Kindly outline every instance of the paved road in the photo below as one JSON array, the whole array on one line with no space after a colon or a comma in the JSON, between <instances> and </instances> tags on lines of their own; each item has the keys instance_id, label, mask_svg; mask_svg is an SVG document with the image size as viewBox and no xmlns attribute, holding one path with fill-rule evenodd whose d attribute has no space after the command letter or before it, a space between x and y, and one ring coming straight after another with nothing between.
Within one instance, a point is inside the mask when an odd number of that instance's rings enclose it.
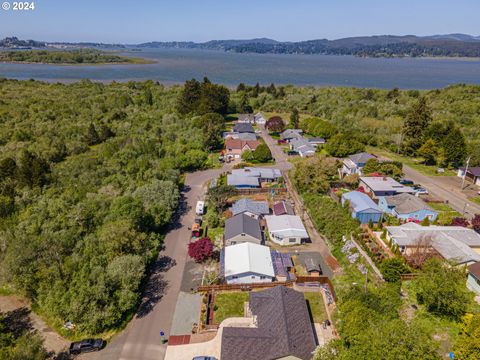
<instances>
[{"instance_id":1,"label":"paved road","mask_svg":"<svg viewBox=\"0 0 480 360\"><path fill-rule=\"evenodd\" d=\"M222 170L215 169L188 174L185 182L186 190L183 194L184 198L183 205L177 223L172 225L172 230L167 234L164 242L165 246L153 267L153 271L137 314L122 333L113 339L104 350L98 353L83 356L84 359L129 360L157 360L165 358L166 346L161 344L160 331L164 331L167 337L170 331L175 308L180 289L187 256L187 247L190 237L190 232L188 228L194 220L196 202L204 195L203 183L217 176Z\"/></svg>"},{"instance_id":2,"label":"paved road","mask_svg":"<svg viewBox=\"0 0 480 360\"><path fill-rule=\"evenodd\" d=\"M444 182L440 181L440 177L432 177L424 175L415 170L410 167L404 165L403 170L406 178L413 180L416 184L417 182L427 189L431 195L443 201L447 201L452 208L462 214L465 212L465 216L470 219L476 214L480 214L480 206L468 200L467 196L461 191L459 187L449 186Z\"/></svg>"}]
</instances>

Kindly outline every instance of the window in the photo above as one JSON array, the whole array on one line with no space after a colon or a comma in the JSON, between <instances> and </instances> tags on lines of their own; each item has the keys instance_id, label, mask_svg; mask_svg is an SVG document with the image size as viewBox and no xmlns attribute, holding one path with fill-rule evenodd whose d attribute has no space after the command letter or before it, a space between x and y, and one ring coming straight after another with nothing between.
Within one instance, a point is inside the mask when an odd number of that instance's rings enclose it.
<instances>
[{"instance_id":1,"label":"window","mask_svg":"<svg viewBox=\"0 0 480 360\"><path fill-rule=\"evenodd\" d=\"M245 236L245 233L242 233L241 236Z\"/></svg>"},{"instance_id":2,"label":"window","mask_svg":"<svg viewBox=\"0 0 480 360\"><path fill-rule=\"evenodd\" d=\"M236 241L231 241L230 243L231 245L235 245L236 243Z\"/></svg>"},{"instance_id":3,"label":"window","mask_svg":"<svg viewBox=\"0 0 480 360\"><path fill-rule=\"evenodd\" d=\"M250 277L253 279L255 279L255 276L253 275Z\"/></svg>"},{"instance_id":4,"label":"window","mask_svg":"<svg viewBox=\"0 0 480 360\"><path fill-rule=\"evenodd\" d=\"M267 278L265 277L267 276L260 276L260 280L261 278L262 280ZM478 280L477 279L477 281L478 281Z\"/></svg>"},{"instance_id":5,"label":"window","mask_svg":"<svg viewBox=\"0 0 480 360\"><path fill-rule=\"evenodd\" d=\"M289 243L294 243L298 240L296 238L289 238Z\"/></svg>"}]
</instances>

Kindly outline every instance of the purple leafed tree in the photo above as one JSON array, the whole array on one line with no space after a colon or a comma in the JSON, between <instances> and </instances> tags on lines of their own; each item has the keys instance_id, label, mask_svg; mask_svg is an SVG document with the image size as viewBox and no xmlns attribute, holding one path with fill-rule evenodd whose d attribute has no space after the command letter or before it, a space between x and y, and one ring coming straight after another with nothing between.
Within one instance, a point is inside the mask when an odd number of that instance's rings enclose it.
<instances>
[{"instance_id":1,"label":"purple leafed tree","mask_svg":"<svg viewBox=\"0 0 480 360\"><path fill-rule=\"evenodd\" d=\"M213 255L213 245L211 241L207 236L189 244L188 247L188 255L192 258L197 262L202 262L208 259Z\"/></svg>"},{"instance_id":2,"label":"purple leafed tree","mask_svg":"<svg viewBox=\"0 0 480 360\"><path fill-rule=\"evenodd\" d=\"M480 233L480 214L476 214L472 220L471 223L474 230L478 233Z\"/></svg>"},{"instance_id":3,"label":"purple leafed tree","mask_svg":"<svg viewBox=\"0 0 480 360\"><path fill-rule=\"evenodd\" d=\"M451 226L455 226L468 227L469 224L467 219L466 219L462 217L455 217L452 221Z\"/></svg>"}]
</instances>

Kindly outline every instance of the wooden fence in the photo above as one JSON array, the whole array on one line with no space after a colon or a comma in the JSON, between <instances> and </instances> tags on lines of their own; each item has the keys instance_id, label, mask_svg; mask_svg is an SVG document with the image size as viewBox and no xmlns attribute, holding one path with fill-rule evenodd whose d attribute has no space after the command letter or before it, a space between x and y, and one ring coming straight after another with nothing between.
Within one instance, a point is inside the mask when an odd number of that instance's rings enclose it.
<instances>
[{"instance_id":1,"label":"wooden fence","mask_svg":"<svg viewBox=\"0 0 480 360\"><path fill-rule=\"evenodd\" d=\"M296 279L296 283L303 284L301 283L319 282L317 283L328 285L329 289L335 301L336 297L333 285L329 278L326 276L297 276Z\"/></svg>"},{"instance_id":2,"label":"wooden fence","mask_svg":"<svg viewBox=\"0 0 480 360\"><path fill-rule=\"evenodd\" d=\"M287 191L287 189L283 187L281 188L244 188L236 189L237 194L246 195L258 194L263 193L272 193L272 190L274 195L285 195Z\"/></svg>"},{"instance_id":3,"label":"wooden fence","mask_svg":"<svg viewBox=\"0 0 480 360\"><path fill-rule=\"evenodd\" d=\"M418 277L420 275L417 273L411 273L407 274L404 274L400 275L401 280L403 281L407 281L412 280Z\"/></svg>"},{"instance_id":4,"label":"wooden fence","mask_svg":"<svg viewBox=\"0 0 480 360\"><path fill-rule=\"evenodd\" d=\"M293 287L293 281L277 282L260 283L242 284L228 284L212 285L208 285L198 286L197 291L202 292L219 291L226 290L224 291L233 290L238 290L249 291L253 289L269 288L281 285L289 287Z\"/></svg>"}]
</instances>

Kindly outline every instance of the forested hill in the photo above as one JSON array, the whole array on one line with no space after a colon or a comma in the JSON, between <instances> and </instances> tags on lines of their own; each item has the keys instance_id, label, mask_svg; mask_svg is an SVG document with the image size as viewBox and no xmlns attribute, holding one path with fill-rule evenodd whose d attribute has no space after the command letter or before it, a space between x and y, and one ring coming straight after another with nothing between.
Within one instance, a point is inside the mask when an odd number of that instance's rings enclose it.
<instances>
[{"instance_id":1,"label":"forested hill","mask_svg":"<svg viewBox=\"0 0 480 360\"><path fill-rule=\"evenodd\" d=\"M348 55L378 57L403 57L408 56L412 57L431 56L462 57L480 57L480 38L462 34L452 34L450 35L437 35L429 37L419 37L411 35L405 36L378 36L356 37L333 40L322 39L297 42L280 42L269 39L235 40L216 40L203 43L185 42L153 42L141 44L138 46L151 48L160 47L193 48L238 52L286 54L314 54L337 55Z\"/></svg>"},{"instance_id":2,"label":"forested hill","mask_svg":"<svg viewBox=\"0 0 480 360\"><path fill-rule=\"evenodd\" d=\"M114 83L107 85L85 81L67 85L0 79L0 290L5 284L15 292L29 298L50 324L62 325L67 319L76 324L79 335L96 334L120 326L138 306L142 281L146 275L149 262L157 256L165 232L179 203L182 173L208 167L208 151L220 146L225 112L229 101L229 89L207 82L193 82L196 92L185 101L179 101L181 87L168 88L150 81L144 82Z\"/></svg>"}]
</instances>

